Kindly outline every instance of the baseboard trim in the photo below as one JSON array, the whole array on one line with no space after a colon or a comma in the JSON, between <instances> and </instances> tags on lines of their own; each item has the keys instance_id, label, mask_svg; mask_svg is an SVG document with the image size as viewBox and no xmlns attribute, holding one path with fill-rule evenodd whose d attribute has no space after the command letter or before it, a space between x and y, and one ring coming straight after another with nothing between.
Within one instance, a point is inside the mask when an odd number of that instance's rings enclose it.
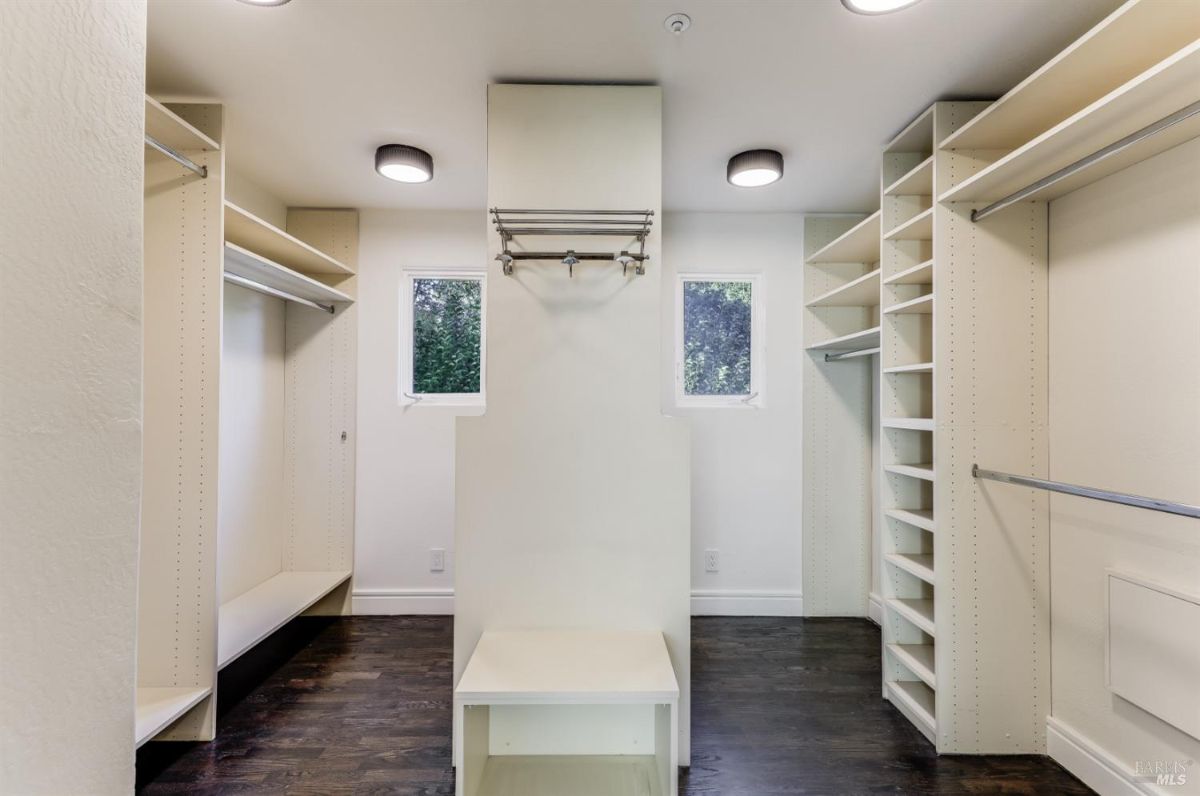
<instances>
[{"instance_id":1,"label":"baseboard trim","mask_svg":"<svg viewBox=\"0 0 1200 796\"><path fill-rule=\"evenodd\" d=\"M696 616L774 616L787 617L803 615L802 594L798 591L735 590L693 590L691 594L691 615Z\"/></svg>"},{"instance_id":2,"label":"baseboard trim","mask_svg":"<svg viewBox=\"0 0 1200 796\"><path fill-rule=\"evenodd\" d=\"M1069 725L1052 716L1048 716L1046 727L1047 753L1050 757L1091 788L1104 796L1165 796L1169 792L1151 783L1140 781L1110 753L1095 744Z\"/></svg>"},{"instance_id":3,"label":"baseboard trim","mask_svg":"<svg viewBox=\"0 0 1200 796\"><path fill-rule=\"evenodd\" d=\"M367 589L354 591L352 597L352 614L357 615L454 615L454 589L445 589Z\"/></svg>"},{"instance_id":4,"label":"baseboard trim","mask_svg":"<svg viewBox=\"0 0 1200 796\"><path fill-rule=\"evenodd\" d=\"M882 597L875 592L869 593L868 610L868 618L876 624L882 626L883 606Z\"/></svg>"}]
</instances>

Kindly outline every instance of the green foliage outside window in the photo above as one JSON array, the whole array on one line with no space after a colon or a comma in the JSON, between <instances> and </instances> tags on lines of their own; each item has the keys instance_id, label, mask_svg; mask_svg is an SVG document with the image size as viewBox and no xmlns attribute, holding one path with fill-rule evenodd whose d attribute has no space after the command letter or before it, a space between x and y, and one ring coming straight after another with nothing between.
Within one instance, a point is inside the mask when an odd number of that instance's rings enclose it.
<instances>
[{"instance_id":1,"label":"green foliage outside window","mask_svg":"<svg viewBox=\"0 0 1200 796\"><path fill-rule=\"evenodd\" d=\"M685 395L748 395L751 389L752 333L752 283L733 281L688 281L683 282L684 359L682 363Z\"/></svg>"},{"instance_id":2,"label":"green foliage outside window","mask_svg":"<svg viewBox=\"0 0 1200 796\"><path fill-rule=\"evenodd\" d=\"M429 279L413 279L413 389L416 394L467 394L480 392L481 332L481 310L482 282L472 279Z\"/></svg>"}]
</instances>

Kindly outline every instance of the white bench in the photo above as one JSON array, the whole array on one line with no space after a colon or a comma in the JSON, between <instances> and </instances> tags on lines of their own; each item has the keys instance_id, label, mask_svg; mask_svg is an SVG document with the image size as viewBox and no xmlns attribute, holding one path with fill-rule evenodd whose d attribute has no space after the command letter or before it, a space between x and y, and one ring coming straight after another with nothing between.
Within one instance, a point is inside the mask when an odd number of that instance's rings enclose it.
<instances>
[{"instance_id":1,"label":"white bench","mask_svg":"<svg viewBox=\"0 0 1200 796\"><path fill-rule=\"evenodd\" d=\"M661 631L490 631L483 633L454 692L456 796L675 796L678 790L678 685Z\"/></svg>"}]
</instances>

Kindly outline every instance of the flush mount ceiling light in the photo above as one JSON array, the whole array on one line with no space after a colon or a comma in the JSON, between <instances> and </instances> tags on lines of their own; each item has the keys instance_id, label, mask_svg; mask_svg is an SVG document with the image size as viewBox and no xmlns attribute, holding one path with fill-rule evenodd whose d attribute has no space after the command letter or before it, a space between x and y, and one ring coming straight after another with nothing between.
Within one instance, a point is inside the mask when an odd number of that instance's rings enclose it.
<instances>
[{"instance_id":1,"label":"flush mount ceiling light","mask_svg":"<svg viewBox=\"0 0 1200 796\"><path fill-rule=\"evenodd\" d=\"M783 156L777 150L760 149L742 152L729 159L727 170L727 179L730 184L740 187L758 187L768 185L782 178L784 167Z\"/></svg>"},{"instance_id":2,"label":"flush mount ceiling light","mask_svg":"<svg viewBox=\"0 0 1200 796\"><path fill-rule=\"evenodd\" d=\"M430 181L433 176L433 159L428 153L418 148L405 145L392 144L379 147L376 152L375 161L375 168L380 175L393 180L406 183L422 183Z\"/></svg>"},{"instance_id":3,"label":"flush mount ceiling light","mask_svg":"<svg viewBox=\"0 0 1200 796\"><path fill-rule=\"evenodd\" d=\"M843 5L849 10L858 14L871 15L885 14L897 11L913 5L920 0L842 0Z\"/></svg>"}]
</instances>

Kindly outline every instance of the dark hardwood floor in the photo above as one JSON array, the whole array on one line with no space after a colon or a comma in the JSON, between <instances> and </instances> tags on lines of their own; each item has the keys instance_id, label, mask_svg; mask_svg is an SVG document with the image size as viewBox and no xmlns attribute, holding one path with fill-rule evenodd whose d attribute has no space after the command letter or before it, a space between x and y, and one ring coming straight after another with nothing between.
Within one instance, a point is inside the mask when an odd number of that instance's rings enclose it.
<instances>
[{"instance_id":1,"label":"dark hardwood floor","mask_svg":"<svg viewBox=\"0 0 1200 796\"><path fill-rule=\"evenodd\" d=\"M334 620L298 619L257 653L222 672L221 693L226 696L216 741L208 744L148 743L138 757L139 793L229 794L234 793L451 795L454 791L450 757L452 621L441 617L358 617ZM784 794L1087 794L1092 792L1047 758L937 756L929 743L880 697L879 629L868 621L840 619L699 618L693 620L693 711L692 768L681 780L681 794L732 796L780 796Z\"/></svg>"}]
</instances>

